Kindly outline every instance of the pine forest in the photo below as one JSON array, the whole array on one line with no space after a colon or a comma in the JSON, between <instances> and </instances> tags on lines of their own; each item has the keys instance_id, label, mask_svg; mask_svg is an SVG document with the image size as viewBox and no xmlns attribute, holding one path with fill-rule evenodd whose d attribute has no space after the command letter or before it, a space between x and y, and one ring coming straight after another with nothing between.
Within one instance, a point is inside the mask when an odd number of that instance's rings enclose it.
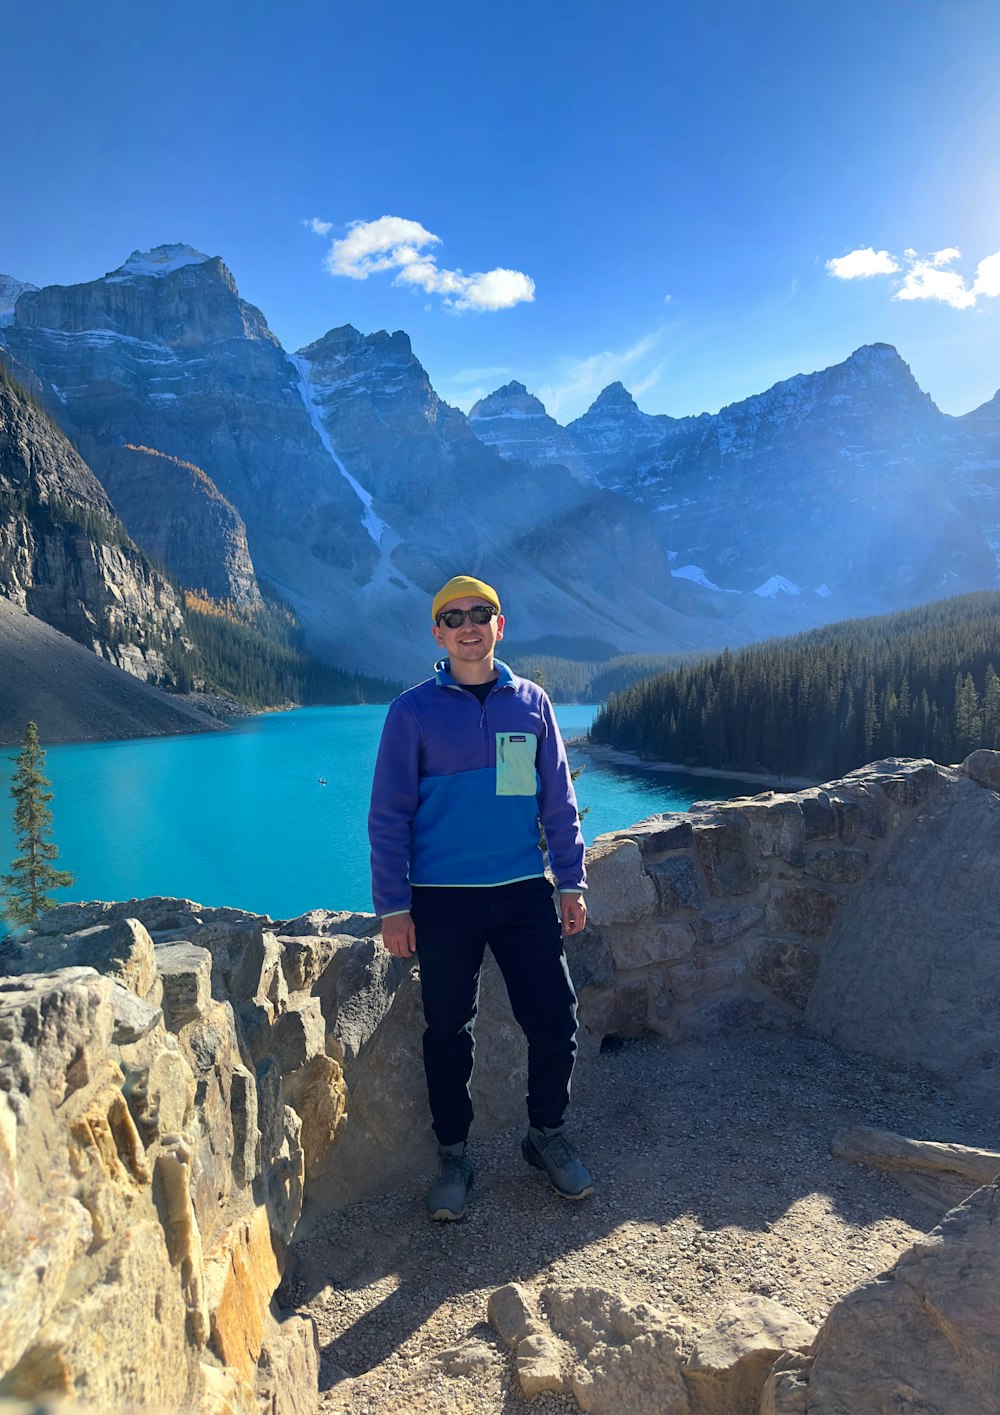
<instances>
[{"instance_id":1,"label":"pine forest","mask_svg":"<svg viewBox=\"0 0 1000 1415\"><path fill-rule=\"evenodd\" d=\"M881 617L847 621L789 639L769 641L660 673L611 696L591 728L591 740L680 765L829 779L873 760L898 755L955 763L979 747L1000 748L1000 591L974 593Z\"/></svg>"}]
</instances>

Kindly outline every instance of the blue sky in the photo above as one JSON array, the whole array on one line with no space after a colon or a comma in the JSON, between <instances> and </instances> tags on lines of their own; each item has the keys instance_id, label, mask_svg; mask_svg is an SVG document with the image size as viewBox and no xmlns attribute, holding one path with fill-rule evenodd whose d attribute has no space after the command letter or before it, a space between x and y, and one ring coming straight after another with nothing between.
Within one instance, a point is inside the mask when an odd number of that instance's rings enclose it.
<instances>
[{"instance_id":1,"label":"blue sky","mask_svg":"<svg viewBox=\"0 0 1000 1415\"><path fill-rule=\"evenodd\" d=\"M795 2L621 3L383 3L175 1L167 7L43 0L5 13L3 27L8 156L0 203L0 271L40 284L90 280L119 265L133 249L179 240L221 257L290 351L347 321L366 331L405 328L440 394L461 406L513 377L525 382L563 423L582 413L605 384L620 377L647 412L709 412L791 375L837 363L864 342L892 342L940 408L960 414L989 399L1000 385L1000 260L1000 144L1000 14L994 0L848 0L837 7Z\"/></svg>"}]
</instances>

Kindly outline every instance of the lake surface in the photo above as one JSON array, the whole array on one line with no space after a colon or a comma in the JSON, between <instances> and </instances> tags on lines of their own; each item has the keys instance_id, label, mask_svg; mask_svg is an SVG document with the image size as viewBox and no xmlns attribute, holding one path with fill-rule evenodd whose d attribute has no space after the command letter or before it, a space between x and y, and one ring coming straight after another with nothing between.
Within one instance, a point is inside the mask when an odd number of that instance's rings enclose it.
<instances>
[{"instance_id":1,"label":"lake surface","mask_svg":"<svg viewBox=\"0 0 1000 1415\"><path fill-rule=\"evenodd\" d=\"M74 887L54 894L56 900L121 899L159 895L186 897L207 905L232 905L281 919L313 908L371 910L366 822L371 778L386 706L303 708L251 718L225 733L47 747L46 773L53 783L53 839L61 850L57 865L77 875ZM587 843L603 832L623 828L654 812L684 810L696 799L718 799L760 787L586 760L577 788ZM8 868L14 852L9 784L17 749L0 752L0 873ZM573 704L556 708L563 736L584 735L597 707ZM576 766L585 759L570 747L570 759Z\"/></svg>"}]
</instances>

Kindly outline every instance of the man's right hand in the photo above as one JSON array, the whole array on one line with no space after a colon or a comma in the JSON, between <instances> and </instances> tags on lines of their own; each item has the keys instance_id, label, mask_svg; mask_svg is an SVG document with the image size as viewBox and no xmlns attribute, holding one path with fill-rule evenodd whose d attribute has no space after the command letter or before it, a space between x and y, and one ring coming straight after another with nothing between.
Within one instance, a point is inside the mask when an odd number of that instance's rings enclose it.
<instances>
[{"instance_id":1,"label":"man's right hand","mask_svg":"<svg viewBox=\"0 0 1000 1415\"><path fill-rule=\"evenodd\" d=\"M409 912L389 916L382 920L382 937L383 943L388 952L397 957L404 958L412 956L416 949L415 927Z\"/></svg>"}]
</instances>

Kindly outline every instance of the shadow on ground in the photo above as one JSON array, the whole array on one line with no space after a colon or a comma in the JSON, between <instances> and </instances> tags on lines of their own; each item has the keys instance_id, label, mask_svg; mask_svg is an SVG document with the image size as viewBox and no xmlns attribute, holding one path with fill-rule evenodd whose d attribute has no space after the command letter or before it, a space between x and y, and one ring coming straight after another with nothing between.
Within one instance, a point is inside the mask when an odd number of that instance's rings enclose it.
<instances>
[{"instance_id":1,"label":"shadow on ground","mask_svg":"<svg viewBox=\"0 0 1000 1415\"><path fill-rule=\"evenodd\" d=\"M824 1044L784 1034L763 1034L713 1045L670 1047L650 1039L627 1044L592 1064L574 1102L571 1130L596 1177L599 1192L590 1200L568 1204L521 1160L519 1130L472 1140L476 1177L468 1215L461 1223L433 1224L424 1216L423 1197L435 1163L429 1127L426 1170L390 1193L335 1212L308 1214L291 1255L280 1298L317 1316L323 1352L322 1388L377 1368L437 1314L444 1333L466 1337L485 1316L487 1293L511 1281L584 1281L680 1311L700 1328L733 1297L763 1292L818 1323L841 1293L891 1263L899 1251L940 1217L890 1179L833 1157L829 1141L845 1125L871 1125L922 1138L991 1146L995 1141L986 1112L922 1073L842 1053Z\"/></svg>"}]
</instances>

